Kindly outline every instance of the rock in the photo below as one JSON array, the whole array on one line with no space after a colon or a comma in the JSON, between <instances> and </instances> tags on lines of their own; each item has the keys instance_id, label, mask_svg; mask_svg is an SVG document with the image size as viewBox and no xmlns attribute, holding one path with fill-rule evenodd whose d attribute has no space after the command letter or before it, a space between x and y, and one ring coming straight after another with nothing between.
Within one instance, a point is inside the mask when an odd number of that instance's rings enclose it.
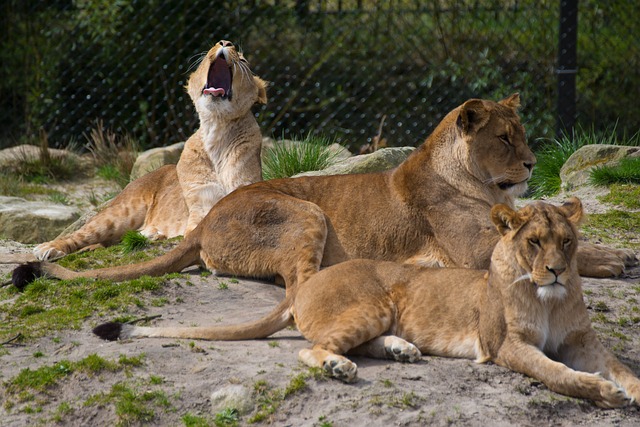
<instances>
[{"instance_id":1,"label":"rock","mask_svg":"<svg viewBox=\"0 0 640 427\"><path fill-rule=\"evenodd\" d=\"M583 186L589 183L590 173L594 168L604 166L615 166L622 159L626 157L636 157L640 156L640 147L597 144L590 144L582 147L572 154L563 166L560 172L560 176L562 183L562 189L568 191L578 187Z\"/></svg>"},{"instance_id":2,"label":"rock","mask_svg":"<svg viewBox=\"0 0 640 427\"><path fill-rule=\"evenodd\" d=\"M0 237L23 243L39 243L53 239L67 226L80 217L80 211L76 208L48 202L36 201L28 201L24 199L15 197L0 197Z\"/></svg>"},{"instance_id":3,"label":"rock","mask_svg":"<svg viewBox=\"0 0 640 427\"><path fill-rule=\"evenodd\" d=\"M211 404L211 410L214 415L226 409L233 409L237 410L239 415L249 414L253 410L255 406L252 395L252 390L245 386L241 385L228 385L212 393L210 398Z\"/></svg>"},{"instance_id":4,"label":"rock","mask_svg":"<svg viewBox=\"0 0 640 427\"><path fill-rule=\"evenodd\" d=\"M38 160L41 154L40 147L33 145L24 144L2 150L0 150L0 168L9 168L18 162L23 161L31 161ZM49 155L53 158L67 158L70 162L74 162L78 164L82 164L82 157L67 150L48 148Z\"/></svg>"},{"instance_id":5,"label":"rock","mask_svg":"<svg viewBox=\"0 0 640 427\"><path fill-rule=\"evenodd\" d=\"M305 172L296 176L333 175L356 173L382 172L394 168L404 161L415 149L414 147L394 147L392 148L384 148L370 154L354 156L337 162L331 166L323 170L319 171Z\"/></svg>"},{"instance_id":6,"label":"rock","mask_svg":"<svg viewBox=\"0 0 640 427\"><path fill-rule=\"evenodd\" d=\"M132 181L167 164L177 164L185 144L183 141L169 146L154 148L143 152L137 157L132 169L130 176L130 180Z\"/></svg>"}]
</instances>

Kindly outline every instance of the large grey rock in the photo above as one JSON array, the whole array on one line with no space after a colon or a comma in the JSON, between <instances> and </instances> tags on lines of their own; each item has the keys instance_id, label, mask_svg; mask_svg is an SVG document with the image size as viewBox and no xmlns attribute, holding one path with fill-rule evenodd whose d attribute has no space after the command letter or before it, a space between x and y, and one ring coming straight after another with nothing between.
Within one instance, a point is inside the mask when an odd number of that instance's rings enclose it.
<instances>
[{"instance_id":1,"label":"large grey rock","mask_svg":"<svg viewBox=\"0 0 640 427\"><path fill-rule=\"evenodd\" d=\"M212 413L215 414L225 409L233 409L237 410L239 415L243 415L251 412L255 405L252 396L252 391L248 387L241 385L228 385L212 393L210 400Z\"/></svg>"},{"instance_id":2,"label":"large grey rock","mask_svg":"<svg viewBox=\"0 0 640 427\"><path fill-rule=\"evenodd\" d=\"M560 176L562 183L562 189L568 191L589 184L590 173L594 168L604 166L614 166L620 162L620 160L626 157L636 157L640 156L640 147L596 144L586 145L577 150L565 163L561 169Z\"/></svg>"},{"instance_id":3,"label":"large grey rock","mask_svg":"<svg viewBox=\"0 0 640 427\"><path fill-rule=\"evenodd\" d=\"M80 212L77 208L48 202L36 201L28 201L24 199L15 197L0 197L0 237L23 243L39 243L53 239L67 226L80 217Z\"/></svg>"},{"instance_id":4,"label":"large grey rock","mask_svg":"<svg viewBox=\"0 0 640 427\"><path fill-rule=\"evenodd\" d=\"M130 176L130 180L132 181L167 164L177 164L185 144L183 141L169 146L154 148L143 152L137 157L132 169Z\"/></svg>"},{"instance_id":5,"label":"large grey rock","mask_svg":"<svg viewBox=\"0 0 640 427\"><path fill-rule=\"evenodd\" d=\"M359 173L382 172L396 167L406 159L415 149L414 147L394 147L392 148L384 148L370 154L354 156L337 162L331 166L323 170L319 171L305 172L296 176L338 175L343 174Z\"/></svg>"}]
</instances>

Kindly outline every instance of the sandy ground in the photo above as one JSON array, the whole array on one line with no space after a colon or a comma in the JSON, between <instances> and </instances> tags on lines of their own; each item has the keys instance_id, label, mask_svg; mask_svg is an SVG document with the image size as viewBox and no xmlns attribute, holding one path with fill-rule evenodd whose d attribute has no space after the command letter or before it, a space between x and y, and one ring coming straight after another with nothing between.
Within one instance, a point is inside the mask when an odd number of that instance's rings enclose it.
<instances>
[{"instance_id":1,"label":"sandy ground","mask_svg":"<svg viewBox=\"0 0 640 427\"><path fill-rule=\"evenodd\" d=\"M469 360L425 357L416 365L353 357L359 368L359 382L346 385L335 380L308 378L304 389L287 397L264 423L282 426L324 426L453 425L478 426L603 425L640 426L640 408L636 406L613 410L603 410L586 401L564 397L550 391L539 382L491 364L478 365ZM5 345L0 353L0 381L4 383L24 369L51 365L63 359L75 361L94 353L111 360L117 360L120 355L137 356L144 354L144 365L125 372L107 373L94 376L75 373L36 400L42 410L36 413L24 413L25 404L19 403L8 411L4 407L5 391L1 386L0 426L52 425L52 416L62 401L70 404L72 411L63 417L61 425L88 426L114 425L119 421L114 404L83 406L87 396L102 392L108 393L113 384L124 381L138 385L138 391L161 390L168 396L170 407L151 406L155 413L149 425L183 425L182 418L186 413L214 419L209 398L213 392L231 384L243 384L250 388L259 380L266 381L271 387L285 389L293 377L309 370L297 361L297 352L309 344L294 330L285 330L266 340L231 342L214 342L167 339L143 339L121 342L103 342L91 333L91 328L106 319L88 318L80 330L61 331L55 335L17 345ZM170 302L162 307L133 308L131 312L140 317L161 314L162 318L151 322L156 325L201 325L237 322L256 318L272 309L283 297L284 290L267 282L240 279L238 283L214 276L204 277L192 269L192 287L183 279L170 281L159 294ZM640 323L618 321L639 316L640 268L636 268L617 280L585 279L586 300L592 316L604 314L608 321L594 324L605 345L640 375ZM0 254L10 252L28 252L31 248L12 242L0 242ZM15 266L0 264L1 278ZM595 310L602 301L610 310L603 313ZM149 378L162 377L163 383L151 385ZM246 425L250 414L240 418L240 425ZM35 351L43 352L46 357L34 358ZM228 284L228 289L220 289L220 280Z\"/></svg>"}]
</instances>

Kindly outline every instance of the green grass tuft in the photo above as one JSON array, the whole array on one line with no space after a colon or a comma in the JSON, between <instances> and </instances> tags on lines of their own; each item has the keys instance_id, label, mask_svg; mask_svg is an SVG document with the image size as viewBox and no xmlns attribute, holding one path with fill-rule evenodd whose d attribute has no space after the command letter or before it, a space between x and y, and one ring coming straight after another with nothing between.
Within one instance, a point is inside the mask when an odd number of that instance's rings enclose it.
<instances>
[{"instance_id":1,"label":"green grass tuft","mask_svg":"<svg viewBox=\"0 0 640 427\"><path fill-rule=\"evenodd\" d=\"M215 414L214 423L216 427L234 427L238 426L239 420L239 416L238 411L234 408L226 408L220 412Z\"/></svg>"},{"instance_id":2,"label":"green grass tuft","mask_svg":"<svg viewBox=\"0 0 640 427\"><path fill-rule=\"evenodd\" d=\"M272 179L289 177L300 173L324 169L334 162L337 154L329 148L332 143L329 139L321 137L310 136L302 141L295 140L291 143L276 142L275 146L265 151L262 162L263 172L263 179L267 180Z\"/></svg>"},{"instance_id":3,"label":"green grass tuft","mask_svg":"<svg viewBox=\"0 0 640 427\"><path fill-rule=\"evenodd\" d=\"M536 151L537 163L529 182L530 194L532 198L540 198L557 194L561 189L560 171L564 164L574 152L583 146L594 144L623 145L636 146L640 145L640 132L628 137L618 137L615 126L600 133L592 129L576 128L571 135L565 134L561 137L550 141L544 144Z\"/></svg>"},{"instance_id":4,"label":"green grass tuft","mask_svg":"<svg viewBox=\"0 0 640 427\"><path fill-rule=\"evenodd\" d=\"M635 158L623 158L617 166L603 166L595 168L591 171L590 178L590 182L595 185L605 186L613 184L640 184L640 157Z\"/></svg>"},{"instance_id":5,"label":"green grass tuft","mask_svg":"<svg viewBox=\"0 0 640 427\"><path fill-rule=\"evenodd\" d=\"M123 253L128 253L140 250L149 246L150 240L144 236L138 231L132 230L128 230L124 235L121 241L123 248Z\"/></svg>"}]
</instances>

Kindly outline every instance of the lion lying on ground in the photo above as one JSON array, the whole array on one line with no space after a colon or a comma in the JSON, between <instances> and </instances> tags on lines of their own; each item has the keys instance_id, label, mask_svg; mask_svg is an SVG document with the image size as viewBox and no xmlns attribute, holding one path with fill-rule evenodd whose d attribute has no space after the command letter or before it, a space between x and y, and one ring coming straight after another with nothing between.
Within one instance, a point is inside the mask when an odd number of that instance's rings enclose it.
<instances>
[{"instance_id":1,"label":"lion lying on ground","mask_svg":"<svg viewBox=\"0 0 640 427\"><path fill-rule=\"evenodd\" d=\"M375 259L444 267L488 268L491 254L500 236L489 220L490 208L497 203L514 207L514 198L525 191L536 159L526 143L524 131L516 111L520 97L515 94L499 102L476 99L469 100L448 114L424 143L395 169L381 173L329 176L315 176L265 181L240 188L218 202L195 230L167 254L143 263L81 272L74 272L52 263L30 264L14 269L14 283L20 287L42 273L56 278L95 277L116 280L124 280L179 271L191 265L204 264L208 269L227 274L250 277L282 277L288 291L324 267L356 258ZM626 265L636 261L633 253L580 243L577 265L581 274L592 276L620 275Z\"/></svg>"},{"instance_id":2,"label":"lion lying on ground","mask_svg":"<svg viewBox=\"0 0 640 427\"><path fill-rule=\"evenodd\" d=\"M52 260L89 246L100 244L104 246L119 242L124 232L136 229L149 238L158 239L175 237L192 231L216 202L235 189L261 180L261 131L250 108L256 103L266 103L266 83L252 73L246 60L231 42L222 40L212 47L189 78L186 88L199 116L200 128L187 140L178 164L165 166L132 182L104 209L78 230L69 235L35 246L34 255L41 260Z\"/></svg>"},{"instance_id":3,"label":"lion lying on ground","mask_svg":"<svg viewBox=\"0 0 640 427\"><path fill-rule=\"evenodd\" d=\"M347 353L412 362L419 360L422 353L443 356L471 358L481 363L490 361L542 381L549 389L566 395L589 399L603 407L617 407L640 400L640 380L599 342L592 328L583 299L580 278L577 271L577 226L583 214L580 201L574 198L559 208L538 201L516 212L506 205L497 205L491 211L491 218L501 237L493 252L489 270L426 268L389 262L354 260L325 269L298 286L295 296L291 293L269 315L255 322L228 326L200 327L146 327L109 323L95 327L94 332L102 338L112 340L139 337L164 337L197 339L238 340L264 338L294 323L305 337L314 343L313 348L300 350L299 359L311 367L323 367L330 375L348 382L356 378L357 366L343 355Z\"/></svg>"}]
</instances>

